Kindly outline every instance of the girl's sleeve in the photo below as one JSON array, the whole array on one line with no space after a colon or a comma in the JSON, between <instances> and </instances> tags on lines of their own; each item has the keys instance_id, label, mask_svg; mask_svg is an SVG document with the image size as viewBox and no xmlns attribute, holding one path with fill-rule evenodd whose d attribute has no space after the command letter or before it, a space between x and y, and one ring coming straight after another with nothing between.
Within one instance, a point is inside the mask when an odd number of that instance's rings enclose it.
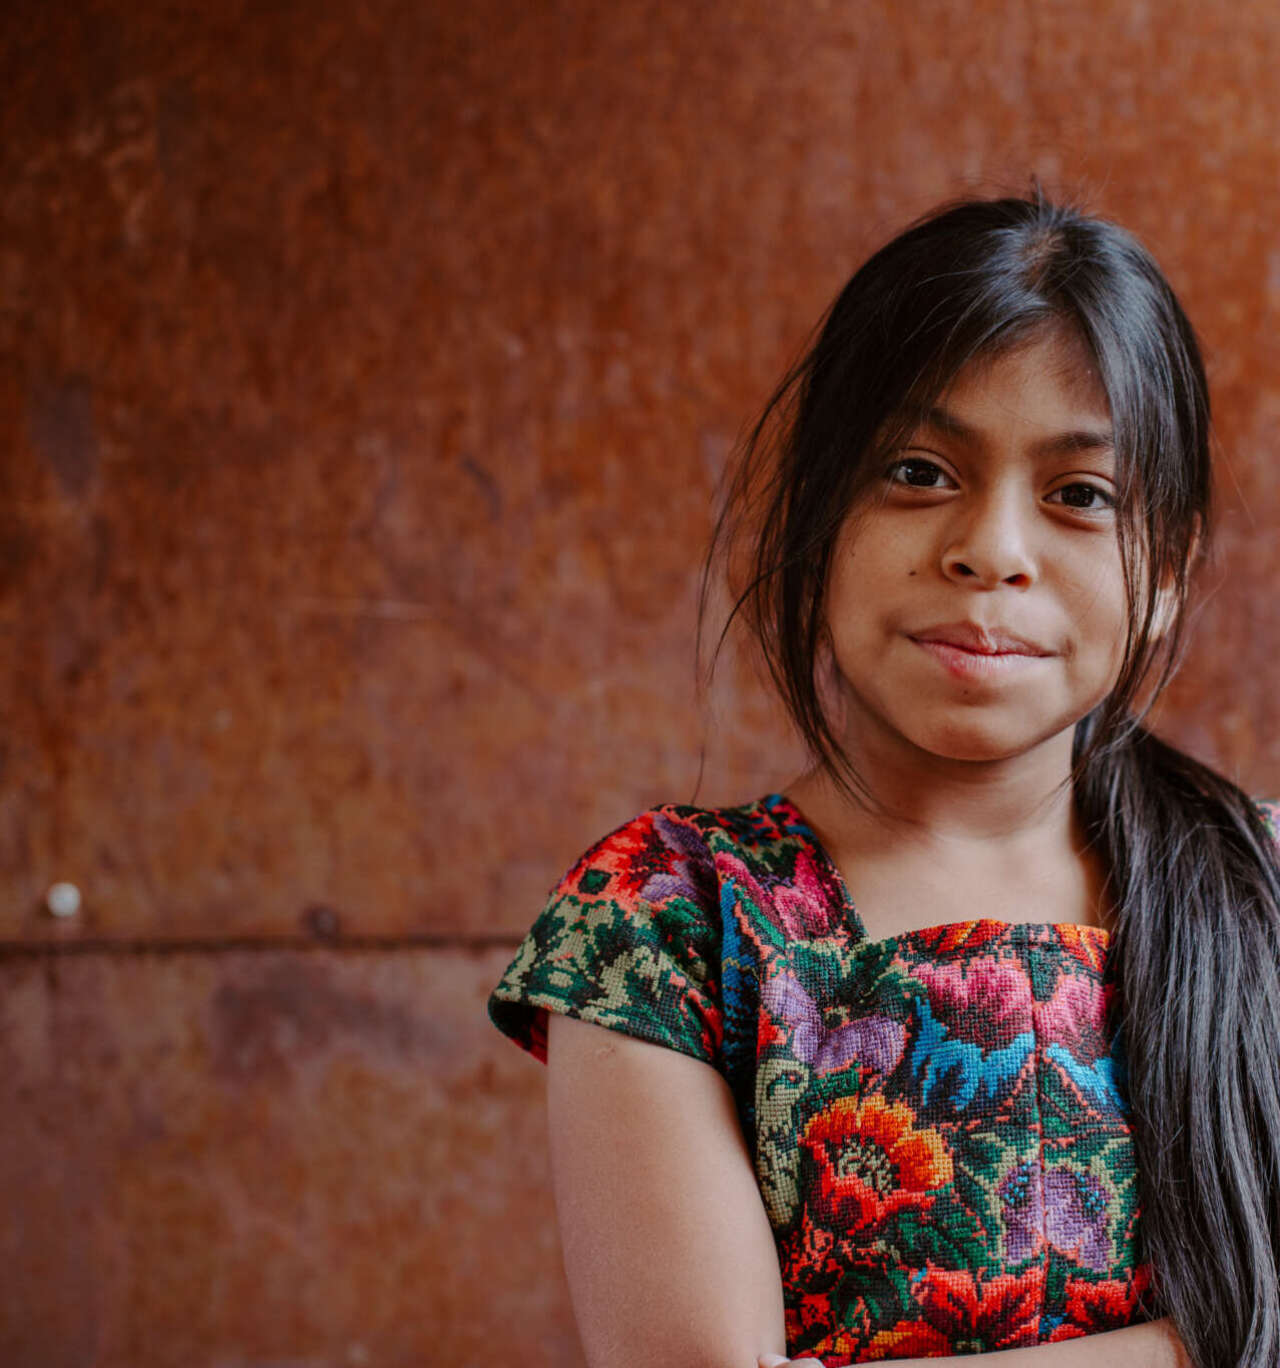
<instances>
[{"instance_id":1,"label":"girl's sleeve","mask_svg":"<svg viewBox=\"0 0 1280 1368\"><path fill-rule=\"evenodd\" d=\"M722 1035L719 898L714 863L702 834L685 811L670 805L643 812L586 850L551 891L547 902L489 999L487 1012L498 1029L545 1063L547 1013L556 1012L660 1044L720 1066Z\"/></svg>"},{"instance_id":2,"label":"girl's sleeve","mask_svg":"<svg viewBox=\"0 0 1280 1368\"><path fill-rule=\"evenodd\" d=\"M1263 799L1254 797L1253 802L1271 836L1277 852L1277 859L1280 860L1280 800L1272 799Z\"/></svg>"}]
</instances>

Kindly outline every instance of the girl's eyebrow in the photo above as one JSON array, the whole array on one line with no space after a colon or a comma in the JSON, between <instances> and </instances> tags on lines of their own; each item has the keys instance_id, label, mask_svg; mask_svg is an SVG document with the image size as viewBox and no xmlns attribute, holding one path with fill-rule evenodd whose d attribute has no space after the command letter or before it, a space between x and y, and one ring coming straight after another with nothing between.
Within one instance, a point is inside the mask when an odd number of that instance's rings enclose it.
<instances>
[{"instance_id":1,"label":"girl's eyebrow","mask_svg":"<svg viewBox=\"0 0 1280 1368\"><path fill-rule=\"evenodd\" d=\"M1114 453L1113 435L1110 428L1086 428L1064 431L1036 441L1031 447L1032 455L1039 457L1049 457L1076 452L1092 451ZM929 426L958 440L973 444L981 444L982 434L939 403L927 406L906 408L902 411L903 425L908 431L919 426Z\"/></svg>"}]
</instances>

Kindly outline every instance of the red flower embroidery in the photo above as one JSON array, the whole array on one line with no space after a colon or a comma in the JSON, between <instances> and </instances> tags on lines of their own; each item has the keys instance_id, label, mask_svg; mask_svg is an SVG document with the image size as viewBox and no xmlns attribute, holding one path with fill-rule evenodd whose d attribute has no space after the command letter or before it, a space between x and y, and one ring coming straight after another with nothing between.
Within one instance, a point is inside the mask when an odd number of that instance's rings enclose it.
<instances>
[{"instance_id":1,"label":"red flower embroidery","mask_svg":"<svg viewBox=\"0 0 1280 1368\"><path fill-rule=\"evenodd\" d=\"M818 1181L811 1200L822 1220L834 1229L851 1232L878 1222L890 1213L904 1206L924 1207L932 1203L934 1192L953 1182L952 1162L941 1136L933 1130L913 1130L914 1115L906 1103L889 1103L875 1094L860 1104L851 1096L838 1099L808 1121L800 1140L818 1167Z\"/></svg>"},{"instance_id":2,"label":"red flower embroidery","mask_svg":"<svg viewBox=\"0 0 1280 1368\"><path fill-rule=\"evenodd\" d=\"M996 1350L1037 1343L1045 1274L1045 1265L1033 1266L1021 1275L1004 1274L979 1280L972 1272L944 1270L930 1264L912 1285L912 1293L921 1305L923 1319L931 1328L945 1337L952 1350Z\"/></svg>"},{"instance_id":3,"label":"red flower embroidery","mask_svg":"<svg viewBox=\"0 0 1280 1368\"><path fill-rule=\"evenodd\" d=\"M949 1338L927 1323L901 1321L892 1328L878 1332L869 1343L863 1357L864 1361L880 1360L891 1356L895 1358L914 1357L940 1357L952 1355L952 1346Z\"/></svg>"},{"instance_id":4,"label":"red flower embroidery","mask_svg":"<svg viewBox=\"0 0 1280 1368\"><path fill-rule=\"evenodd\" d=\"M783 1026L762 1013L757 1027L757 1056L761 1057L771 1047L777 1045L785 1045L787 1038L787 1032Z\"/></svg>"},{"instance_id":5,"label":"red flower embroidery","mask_svg":"<svg viewBox=\"0 0 1280 1368\"><path fill-rule=\"evenodd\" d=\"M838 1278L842 1270L836 1256L836 1240L832 1232L805 1219L784 1242L780 1251L784 1282L789 1286L831 1286L826 1280Z\"/></svg>"},{"instance_id":6,"label":"red flower embroidery","mask_svg":"<svg viewBox=\"0 0 1280 1368\"><path fill-rule=\"evenodd\" d=\"M790 1340L795 1332L810 1333L816 1329L822 1330L830 1326L832 1319L831 1296L824 1294L815 1294L811 1293L801 1296L793 1314L792 1324L788 1327Z\"/></svg>"},{"instance_id":7,"label":"red flower embroidery","mask_svg":"<svg viewBox=\"0 0 1280 1368\"><path fill-rule=\"evenodd\" d=\"M655 812L646 812L611 836L607 848L590 851L580 862L581 866L610 871L616 878L610 886L611 895L637 896L653 876L670 872L676 854L662 839L657 829Z\"/></svg>"},{"instance_id":8,"label":"red flower embroidery","mask_svg":"<svg viewBox=\"0 0 1280 1368\"><path fill-rule=\"evenodd\" d=\"M801 1298L798 1306L787 1310L786 1342L794 1356L820 1356L827 1368L839 1368L858 1359L869 1332L869 1316L865 1303L861 1302L847 1311L844 1323L838 1327L831 1326L833 1315L830 1296L807 1295Z\"/></svg>"},{"instance_id":9,"label":"red flower embroidery","mask_svg":"<svg viewBox=\"0 0 1280 1368\"><path fill-rule=\"evenodd\" d=\"M1134 1269L1127 1277L1093 1282L1082 1278L1069 1278L1066 1285L1066 1320L1048 1337L1052 1341L1123 1328L1134 1323L1140 1300L1151 1282L1149 1265L1143 1264Z\"/></svg>"}]
</instances>

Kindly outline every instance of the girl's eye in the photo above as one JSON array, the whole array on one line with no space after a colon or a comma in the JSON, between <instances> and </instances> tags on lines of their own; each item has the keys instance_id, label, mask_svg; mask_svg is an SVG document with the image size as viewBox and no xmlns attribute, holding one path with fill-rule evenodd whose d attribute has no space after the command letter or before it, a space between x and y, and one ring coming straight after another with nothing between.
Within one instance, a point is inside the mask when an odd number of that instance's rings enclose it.
<instances>
[{"instance_id":1,"label":"girl's eye","mask_svg":"<svg viewBox=\"0 0 1280 1368\"><path fill-rule=\"evenodd\" d=\"M906 458L894 462L887 472L891 483L901 485L905 484L917 488L941 488L936 477L945 477L945 473L937 464L921 458ZM905 479L894 478L900 470L905 474Z\"/></svg>"},{"instance_id":2,"label":"girl's eye","mask_svg":"<svg viewBox=\"0 0 1280 1368\"><path fill-rule=\"evenodd\" d=\"M924 458L910 457L897 460L888 468L887 477L892 485L923 489L939 489L944 487L941 482L949 478L939 465ZM1077 482L1055 490L1049 497L1063 496L1063 506L1082 512L1097 512L1116 508L1116 498L1109 490L1090 483Z\"/></svg>"},{"instance_id":3,"label":"girl's eye","mask_svg":"<svg viewBox=\"0 0 1280 1368\"><path fill-rule=\"evenodd\" d=\"M1073 509L1089 512L1116 507L1116 499L1110 492L1098 486L1081 482L1065 486L1055 491L1051 498L1058 493L1068 497L1064 497L1064 505Z\"/></svg>"}]
</instances>

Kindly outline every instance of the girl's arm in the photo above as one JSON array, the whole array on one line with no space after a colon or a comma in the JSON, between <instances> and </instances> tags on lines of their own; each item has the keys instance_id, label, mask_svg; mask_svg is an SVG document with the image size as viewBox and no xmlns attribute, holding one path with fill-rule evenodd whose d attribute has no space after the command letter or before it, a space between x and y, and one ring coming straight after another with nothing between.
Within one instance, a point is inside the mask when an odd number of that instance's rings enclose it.
<instances>
[{"instance_id":1,"label":"girl's arm","mask_svg":"<svg viewBox=\"0 0 1280 1368\"><path fill-rule=\"evenodd\" d=\"M1192 1368L1192 1363L1170 1319L1163 1318L1122 1329L1078 1337L1056 1343L964 1356L964 1365L984 1365L988 1368ZM774 1355L763 1355L758 1368L823 1368L820 1360L808 1358L790 1360ZM890 1361L894 1368L925 1368L937 1360L912 1358Z\"/></svg>"},{"instance_id":2,"label":"girl's arm","mask_svg":"<svg viewBox=\"0 0 1280 1368\"><path fill-rule=\"evenodd\" d=\"M1083 1336L1055 1343L971 1356L969 1362L994 1368L1192 1368L1191 1361L1170 1319L1162 1318L1118 1330ZM920 1359L900 1363L897 1368L922 1368L932 1361Z\"/></svg>"},{"instance_id":3,"label":"girl's arm","mask_svg":"<svg viewBox=\"0 0 1280 1368\"><path fill-rule=\"evenodd\" d=\"M754 1368L761 1353L785 1354L784 1305L775 1245L727 1083L714 1068L690 1056L579 1020L551 1014L548 1024L547 1080L553 1186L570 1293L588 1364L594 1368L634 1368L638 1364L704 1368Z\"/></svg>"},{"instance_id":4,"label":"girl's arm","mask_svg":"<svg viewBox=\"0 0 1280 1368\"><path fill-rule=\"evenodd\" d=\"M553 1183L567 1278L589 1368L633 1368L639 1363L674 1368L755 1368L758 1359L785 1356L785 1325L781 1281L773 1238L727 1084L716 1069L674 1050L553 1013L548 1020L547 1085ZM1190 1360L1168 1318L1118 1330L1035 1347L963 1356L966 1362L996 1368L1191 1368ZM922 1368L933 1359L894 1360L899 1368Z\"/></svg>"},{"instance_id":5,"label":"girl's arm","mask_svg":"<svg viewBox=\"0 0 1280 1368\"><path fill-rule=\"evenodd\" d=\"M1171 1320L1167 1317L1118 1330L1080 1337L1052 1344L994 1354L978 1355L978 1361L990 1360L993 1368L1055 1368L1192 1368L1192 1363Z\"/></svg>"}]
</instances>

